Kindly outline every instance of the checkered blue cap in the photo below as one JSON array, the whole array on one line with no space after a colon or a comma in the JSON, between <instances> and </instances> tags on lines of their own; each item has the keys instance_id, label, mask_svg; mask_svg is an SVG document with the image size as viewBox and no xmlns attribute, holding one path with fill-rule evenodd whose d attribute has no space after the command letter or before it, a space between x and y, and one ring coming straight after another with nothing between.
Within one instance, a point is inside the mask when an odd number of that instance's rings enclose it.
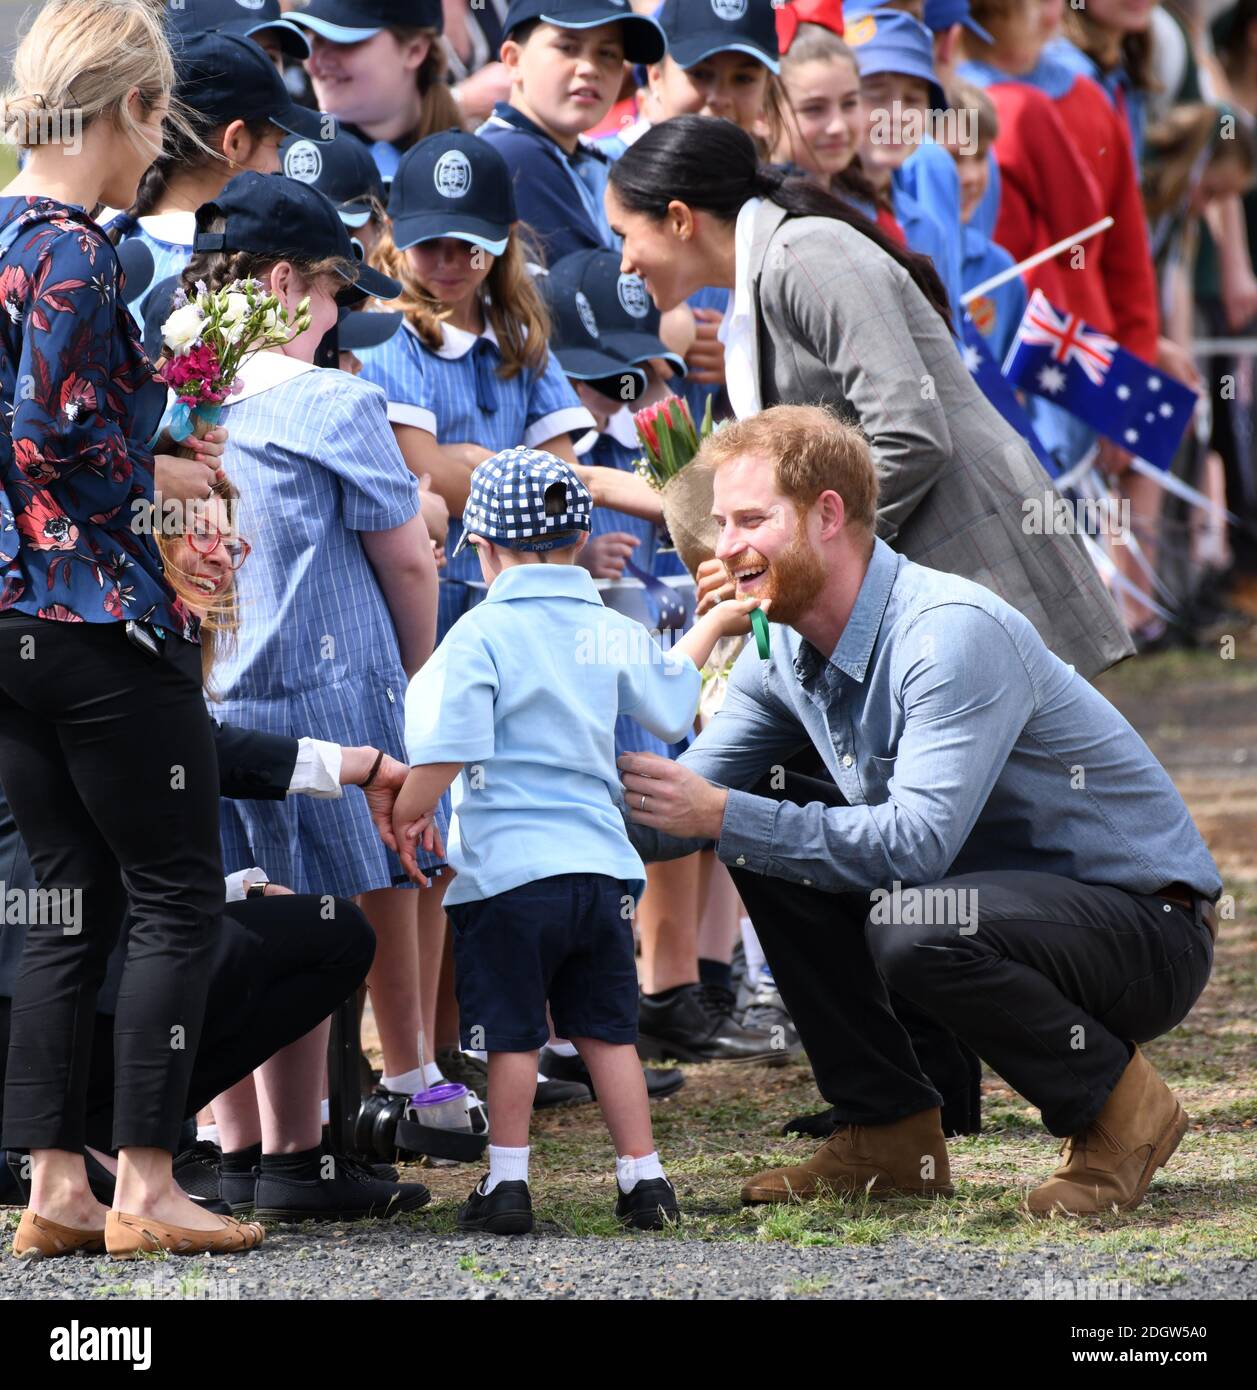
<instances>
[{"instance_id":1,"label":"checkered blue cap","mask_svg":"<svg viewBox=\"0 0 1257 1390\"><path fill-rule=\"evenodd\" d=\"M462 516L463 533L452 553L457 556L473 533L508 548L518 550L547 551L573 542L573 533L591 531L592 496L568 463L547 452L523 447L504 449L478 465L470 477L470 494ZM552 498L547 509L547 494Z\"/></svg>"}]
</instances>

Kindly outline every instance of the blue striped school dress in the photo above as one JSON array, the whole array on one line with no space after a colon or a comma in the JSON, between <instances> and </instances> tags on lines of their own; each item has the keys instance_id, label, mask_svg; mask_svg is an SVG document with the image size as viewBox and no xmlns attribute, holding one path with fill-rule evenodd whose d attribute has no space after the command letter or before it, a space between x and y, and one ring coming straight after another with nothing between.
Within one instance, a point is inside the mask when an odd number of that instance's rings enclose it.
<instances>
[{"instance_id":1,"label":"blue striped school dress","mask_svg":"<svg viewBox=\"0 0 1257 1390\"><path fill-rule=\"evenodd\" d=\"M224 409L223 423L229 432L223 466L239 490L238 527L253 551L236 575L241 619L237 639L216 664L212 683L222 699L211 707L221 721L291 737L310 736L347 745L371 745L405 759L403 700L407 684L391 616L358 533L394 529L418 512L418 488L396 445L380 390L336 369L320 369L273 351L250 358L241 373L245 388ZM399 860L381 844L361 792L347 787L340 799L289 798L283 801L223 801L220 815L226 872L256 864L294 892L345 895L409 883Z\"/></svg>"},{"instance_id":2,"label":"blue striped school dress","mask_svg":"<svg viewBox=\"0 0 1257 1390\"><path fill-rule=\"evenodd\" d=\"M586 439L579 442L577 448L581 462L587 465L617 468L629 472L635 472L635 461L641 453L629 411L623 407L609 423L608 431L596 435L586 448ZM591 537L619 531L633 535L641 542L630 558L633 564L650 575L659 576L659 529L654 522L606 507L595 506L591 514ZM689 742L688 736L676 745L669 745L650 732L630 715L618 715L615 726L615 751L617 756L626 752L649 752L665 757L675 757ZM685 574L687 570L677 561L676 573Z\"/></svg>"},{"instance_id":3,"label":"blue striped school dress","mask_svg":"<svg viewBox=\"0 0 1257 1390\"><path fill-rule=\"evenodd\" d=\"M542 373L523 371L506 381L496 374L502 360L497 338L490 325L480 336L443 324L444 344L437 350L428 349L408 322L385 345L359 352L363 365L360 379L379 385L387 395L389 421L426 430L440 444L473 443L491 451L522 445L534 448L561 434L582 434L594 424L552 355ZM475 548L467 546L460 555L446 561L440 588L437 635L438 643L459 618L484 596L483 581ZM462 534L461 518L451 518L445 546L449 558Z\"/></svg>"},{"instance_id":4,"label":"blue striped school dress","mask_svg":"<svg viewBox=\"0 0 1257 1390\"><path fill-rule=\"evenodd\" d=\"M138 226L122 235L122 241L137 239L147 246L153 257L154 269L150 282L127 301L127 306L141 326L140 302L149 287L170 276L182 273L191 257L195 226L195 213L176 211L138 218ZM110 231L125 214L119 214L101 223Z\"/></svg>"}]
</instances>

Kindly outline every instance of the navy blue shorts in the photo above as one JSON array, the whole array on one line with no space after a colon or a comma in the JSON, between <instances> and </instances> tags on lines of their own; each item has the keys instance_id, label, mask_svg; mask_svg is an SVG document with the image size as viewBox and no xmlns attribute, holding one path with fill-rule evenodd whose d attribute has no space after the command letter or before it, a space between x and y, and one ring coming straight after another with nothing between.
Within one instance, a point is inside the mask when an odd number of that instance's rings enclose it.
<instances>
[{"instance_id":1,"label":"navy blue shorts","mask_svg":"<svg viewBox=\"0 0 1257 1390\"><path fill-rule=\"evenodd\" d=\"M632 927L633 897L626 882L604 875L577 872L537 880L488 898L449 906L462 1046L489 1051L528 1052L544 1046L550 1036L546 1015L547 1000L559 1037L588 1037L616 1044L633 1044L637 1040L639 999Z\"/></svg>"}]
</instances>

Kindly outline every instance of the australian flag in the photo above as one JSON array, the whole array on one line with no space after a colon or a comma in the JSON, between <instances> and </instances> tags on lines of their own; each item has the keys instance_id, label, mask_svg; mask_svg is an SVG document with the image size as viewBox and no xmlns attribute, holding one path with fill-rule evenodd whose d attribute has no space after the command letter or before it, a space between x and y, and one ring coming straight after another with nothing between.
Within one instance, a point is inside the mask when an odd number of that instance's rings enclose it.
<instances>
[{"instance_id":1,"label":"australian flag","mask_svg":"<svg viewBox=\"0 0 1257 1390\"><path fill-rule=\"evenodd\" d=\"M962 358L980 390L1018 434L1024 437L1044 468L1053 479L1060 475L1060 466L1038 437L1027 412L1017 397L1012 386L1001 373L999 365L991 356L984 337L966 313L962 321L963 346Z\"/></svg>"},{"instance_id":2,"label":"australian flag","mask_svg":"<svg viewBox=\"0 0 1257 1390\"><path fill-rule=\"evenodd\" d=\"M1121 348L1114 340L1086 325L1078 316L1057 311L1040 290L1033 291L1003 367L1003 375L1016 386L1044 397L1092 426L1101 435L1162 470L1169 468L1193 413L1198 396L1189 388Z\"/></svg>"}]
</instances>

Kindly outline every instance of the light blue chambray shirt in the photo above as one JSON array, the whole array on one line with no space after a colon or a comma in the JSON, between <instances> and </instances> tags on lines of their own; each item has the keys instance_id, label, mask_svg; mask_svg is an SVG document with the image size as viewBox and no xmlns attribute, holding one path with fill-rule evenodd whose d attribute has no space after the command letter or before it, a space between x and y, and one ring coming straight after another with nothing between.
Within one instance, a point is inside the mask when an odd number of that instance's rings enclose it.
<instances>
[{"instance_id":1,"label":"light blue chambray shirt","mask_svg":"<svg viewBox=\"0 0 1257 1390\"><path fill-rule=\"evenodd\" d=\"M952 874L999 870L1037 871L1147 894L1179 881L1212 898L1222 890L1217 869L1171 779L1133 728L1101 694L1047 648L1025 616L978 584L909 562L879 539L845 630L828 661L792 629L773 626L771 659L762 662L749 644L735 665L724 707L679 760L712 782L731 788L716 852L728 864L834 892L929 883ZM808 743L815 746L848 806L782 804L745 790ZM634 842L647 860L688 852L700 844L633 827Z\"/></svg>"},{"instance_id":2,"label":"light blue chambray shirt","mask_svg":"<svg viewBox=\"0 0 1257 1390\"><path fill-rule=\"evenodd\" d=\"M613 731L618 714L630 715L666 742L677 742L693 724L702 680L688 656L664 652L644 626L604 606L589 571L571 564L533 564L510 567L494 580L484 601L458 619L427 664L411 679L405 698L405 742L410 765L449 762L465 764L453 788L454 813L446 856L458 872L446 896L447 905L482 899L542 878L567 873L601 873L625 881L635 899L645 886L644 866L626 834Z\"/></svg>"}]
</instances>

